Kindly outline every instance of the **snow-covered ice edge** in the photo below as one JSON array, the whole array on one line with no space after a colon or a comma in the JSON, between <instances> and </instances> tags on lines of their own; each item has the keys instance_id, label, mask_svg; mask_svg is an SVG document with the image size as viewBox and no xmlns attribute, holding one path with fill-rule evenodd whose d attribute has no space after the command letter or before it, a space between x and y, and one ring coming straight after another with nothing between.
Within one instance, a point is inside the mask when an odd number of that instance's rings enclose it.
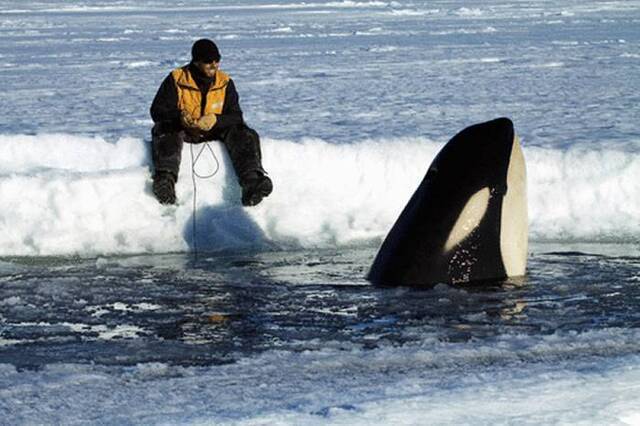
<instances>
[{"instance_id":1,"label":"snow-covered ice edge","mask_svg":"<svg viewBox=\"0 0 640 426\"><path fill-rule=\"evenodd\" d=\"M173 207L160 206L151 194L151 173L148 141L132 138L109 142L101 138L59 134L0 135L0 231L3 236L0 246L0 256L87 255L178 252L192 250L193 185L191 175L191 148L196 156L204 146L185 146L177 190L179 203ZM214 141L211 145L216 158L206 149L196 164L196 171L203 176L220 168L213 178L206 180L197 179L198 214L196 239L199 249L214 251L274 248L324 248L378 243L385 235L419 183L430 163L444 143L418 138L368 140L349 144L332 144L315 138L297 141L267 139L263 141L264 164L275 184L274 193L257 207L243 208L240 204L240 190L223 147ZM550 148L525 145L524 150L528 171L530 234L534 241L554 241L636 242L640 231L640 205L630 201L640 199L640 154L613 147L590 147Z\"/></svg>"}]
</instances>

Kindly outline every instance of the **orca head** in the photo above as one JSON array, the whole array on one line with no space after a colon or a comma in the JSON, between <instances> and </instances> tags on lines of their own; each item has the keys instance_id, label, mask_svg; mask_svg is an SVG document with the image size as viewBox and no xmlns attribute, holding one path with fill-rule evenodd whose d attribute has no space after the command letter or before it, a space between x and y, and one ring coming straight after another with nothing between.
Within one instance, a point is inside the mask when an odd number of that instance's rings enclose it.
<instances>
[{"instance_id":1,"label":"orca head","mask_svg":"<svg viewBox=\"0 0 640 426\"><path fill-rule=\"evenodd\" d=\"M524 160L510 119L502 118L466 128L455 136L441 150L426 173L425 177L385 240L373 264L368 277L371 281L382 284L422 286L442 282L456 283L505 277L523 272L522 249L524 244L526 264L526 196L524 174Z\"/></svg>"}]
</instances>

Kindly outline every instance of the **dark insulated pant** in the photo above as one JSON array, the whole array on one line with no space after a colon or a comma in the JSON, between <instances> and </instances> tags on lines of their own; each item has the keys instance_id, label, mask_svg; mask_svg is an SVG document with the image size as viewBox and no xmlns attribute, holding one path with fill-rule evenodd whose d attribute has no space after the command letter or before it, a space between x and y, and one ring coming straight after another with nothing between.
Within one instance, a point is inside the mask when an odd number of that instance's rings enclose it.
<instances>
[{"instance_id":1,"label":"dark insulated pant","mask_svg":"<svg viewBox=\"0 0 640 426\"><path fill-rule=\"evenodd\" d=\"M152 131L152 155L155 172L171 172L177 180L181 158L183 143L200 143L213 140L219 140L225 145L237 176L241 185L250 177L255 176L256 172L265 174L261 161L261 150L259 136L256 131L244 125L239 125L231 128L223 135L209 133L194 141L189 134L182 130L175 132L164 133L156 126Z\"/></svg>"}]
</instances>

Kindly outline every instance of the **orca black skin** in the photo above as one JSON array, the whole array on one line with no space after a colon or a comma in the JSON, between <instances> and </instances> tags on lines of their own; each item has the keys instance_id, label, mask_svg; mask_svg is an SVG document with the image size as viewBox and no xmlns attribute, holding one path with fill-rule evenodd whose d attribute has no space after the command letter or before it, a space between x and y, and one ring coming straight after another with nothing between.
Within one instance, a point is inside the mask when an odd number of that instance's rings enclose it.
<instances>
[{"instance_id":1,"label":"orca black skin","mask_svg":"<svg viewBox=\"0 0 640 426\"><path fill-rule=\"evenodd\" d=\"M367 277L374 284L389 286L428 286L438 283L457 283L505 278L508 274L503 259L504 241L501 248L501 234L504 230L502 222L503 208L503 199L507 191L507 178L513 150L517 149L524 169L523 159L511 120L507 118L499 118L488 122L470 126L453 137L437 155L423 180L387 236L379 251ZM525 223L524 235L526 235L526 189L522 189L524 199L518 194L516 213L525 218L508 229L522 235L520 223ZM519 180L521 186L526 187L521 174ZM521 249L514 257L522 258Z\"/></svg>"}]
</instances>

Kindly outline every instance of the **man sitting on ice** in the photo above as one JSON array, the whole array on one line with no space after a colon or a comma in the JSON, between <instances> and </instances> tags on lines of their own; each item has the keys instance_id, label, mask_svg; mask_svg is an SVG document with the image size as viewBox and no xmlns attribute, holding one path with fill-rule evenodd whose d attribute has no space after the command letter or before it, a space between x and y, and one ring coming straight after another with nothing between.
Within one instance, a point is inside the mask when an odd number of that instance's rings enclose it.
<instances>
[{"instance_id":1,"label":"man sitting on ice","mask_svg":"<svg viewBox=\"0 0 640 426\"><path fill-rule=\"evenodd\" d=\"M244 123L242 112L239 105L239 98L233 80L219 69L220 53L214 42L207 39L200 39L192 45L192 62L171 72L162 83L153 101L150 113L155 124L152 131L152 155L154 167L153 182L153 193L161 204L172 204L176 203L175 186L178 176L183 143L200 143L213 140L221 141L225 145L242 189L242 205L253 206L270 194L273 188L271 181L262 167L260 142L258 134Z\"/></svg>"}]
</instances>

